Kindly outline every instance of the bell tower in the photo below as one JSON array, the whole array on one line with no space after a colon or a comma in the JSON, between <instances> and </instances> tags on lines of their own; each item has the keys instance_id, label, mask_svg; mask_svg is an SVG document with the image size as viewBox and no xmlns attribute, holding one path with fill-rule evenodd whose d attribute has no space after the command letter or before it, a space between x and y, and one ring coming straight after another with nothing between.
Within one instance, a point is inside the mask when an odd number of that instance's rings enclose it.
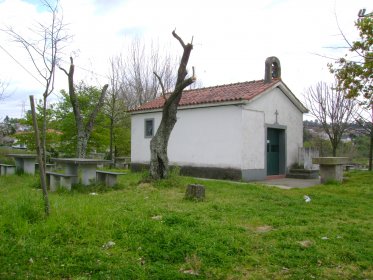
<instances>
[{"instance_id":1,"label":"bell tower","mask_svg":"<svg viewBox=\"0 0 373 280\"><path fill-rule=\"evenodd\" d=\"M277 57L273 56L272 57L268 57L265 61L265 72L264 83L269 83L271 82L273 78L281 78L281 68L280 61Z\"/></svg>"}]
</instances>

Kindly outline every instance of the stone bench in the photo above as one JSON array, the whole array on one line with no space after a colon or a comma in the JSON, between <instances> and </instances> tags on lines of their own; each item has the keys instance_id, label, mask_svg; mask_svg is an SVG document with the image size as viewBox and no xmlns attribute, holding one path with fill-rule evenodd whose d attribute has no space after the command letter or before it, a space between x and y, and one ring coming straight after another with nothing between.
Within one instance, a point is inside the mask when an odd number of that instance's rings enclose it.
<instances>
[{"instance_id":1,"label":"stone bench","mask_svg":"<svg viewBox=\"0 0 373 280\"><path fill-rule=\"evenodd\" d=\"M67 174L58 173L54 172L47 171L46 174L47 185L50 187L50 191L56 191L58 187L63 187L70 191L71 189L72 183L72 179L77 177L77 175Z\"/></svg>"},{"instance_id":2,"label":"stone bench","mask_svg":"<svg viewBox=\"0 0 373 280\"><path fill-rule=\"evenodd\" d=\"M46 171L53 171L55 169L56 165L57 164L51 163L47 163L46 166ZM35 163L35 171L39 171L39 164L37 163Z\"/></svg>"},{"instance_id":3,"label":"stone bench","mask_svg":"<svg viewBox=\"0 0 373 280\"><path fill-rule=\"evenodd\" d=\"M356 169L356 166L352 164L348 164L344 165L345 170L348 171L355 169Z\"/></svg>"},{"instance_id":4,"label":"stone bench","mask_svg":"<svg viewBox=\"0 0 373 280\"><path fill-rule=\"evenodd\" d=\"M129 157L116 157L115 160L116 164L115 165L116 168L123 168L128 169L130 167L131 163L131 158Z\"/></svg>"},{"instance_id":5,"label":"stone bench","mask_svg":"<svg viewBox=\"0 0 373 280\"><path fill-rule=\"evenodd\" d=\"M15 174L16 170L16 166L15 165L1 164L0 165L0 175L2 176Z\"/></svg>"},{"instance_id":6,"label":"stone bench","mask_svg":"<svg viewBox=\"0 0 373 280\"><path fill-rule=\"evenodd\" d=\"M111 187L115 185L117 180L117 176L120 175L125 175L126 173L115 172L99 170L96 170L96 182L99 183L103 183L107 186Z\"/></svg>"}]
</instances>

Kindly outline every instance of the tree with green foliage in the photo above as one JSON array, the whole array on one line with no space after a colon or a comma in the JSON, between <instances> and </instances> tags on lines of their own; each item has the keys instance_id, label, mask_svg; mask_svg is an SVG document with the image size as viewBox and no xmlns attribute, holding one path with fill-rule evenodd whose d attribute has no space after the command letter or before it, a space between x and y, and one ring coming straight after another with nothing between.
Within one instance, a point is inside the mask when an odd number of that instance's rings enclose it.
<instances>
[{"instance_id":1,"label":"tree with green foliage","mask_svg":"<svg viewBox=\"0 0 373 280\"><path fill-rule=\"evenodd\" d=\"M68 93L64 90L61 91L62 97L56 105L55 111L56 125L56 129L61 132L61 140L59 149L63 154L63 156L80 156L77 154L78 146L78 141L77 126L72 104ZM101 95L101 91L95 87L86 85L83 81L75 88L76 101L79 105L79 109L82 120L82 126L87 127L90 121L90 116L100 101ZM100 110L95 117L94 123L94 127L89 131L89 135L86 141L84 153L95 151L105 151L109 144L108 119Z\"/></svg>"},{"instance_id":2,"label":"tree with green foliage","mask_svg":"<svg viewBox=\"0 0 373 280\"><path fill-rule=\"evenodd\" d=\"M344 92L348 98L359 100L362 105L371 110L371 120L369 132L370 140L369 170L372 170L373 140L373 83L372 85L373 77L373 14L371 13L365 16L365 10L361 10L359 13L359 18L355 23L355 25L359 31L359 35L360 39L351 43L346 38L342 33L349 48L350 53L339 59L333 64L328 64L331 73L335 74L338 89Z\"/></svg>"},{"instance_id":3,"label":"tree with green foliage","mask_svg":"<svg viewBox=\"0 0 373 280\"><path fill-rule=\"evenodd\" d=\"M70 66L68 71L61 67L59 68L68 76L68 91L69 97L72 107L75 122L77 139L76 146L76 157L81 158L85 158L89 139L95 125L96 118L103 106L106 93L109 84L105 84L101 90L99 97L94 105L88 115L82 114L78 97L76 89L76 85L74 83L74 76L75 66L73 62L73 58L70 56ZM83 90L94 91L97 90L92 87L83 88Z\"/></svg>"},{"instance_id":4,"label":"tree with green foliage","mask_svg":"<svg viewBox=\"0 0 373 280\"><path fill-rule=\"evenodd\" d=\"M345 39L350 48L349 49L350 53L339 59L333 64L329 64L329 69L335 76L337 80L337 87L341 90L345 92L347 97L351 98L364 97L363 103L369 106L372 106L373 85L372 83L373 77L373 18L371 15L366 17L362 17L356 21L355 25L359 31L360 39L351 43Z\"/></svg>"},{"instance_id":5,"label":"tree with green foliage","mask_svg":"<svg viewBox=\"0 0 373 280\"><path fill-rule=\"evenodd\" d=\"M45 119L43 114L44 109L42 100L39 100L36 104L35 108L38 127L42 127L44 120L46 120L49 127L46 132L46 139L45 143L46 147L46 155L53 157L58 154L60 138L61 138L61 134L56 128L56 123L54 110L54 106L53 104L46 108L45 115ZM31 113L27 113L24 118L19 120L20 124L30 127L30 129L25 131L19 132L13 135L19 142L26 145L29 150L36 150L35 133L31 129L33 122Z\"/></svg>"}]
</instances>

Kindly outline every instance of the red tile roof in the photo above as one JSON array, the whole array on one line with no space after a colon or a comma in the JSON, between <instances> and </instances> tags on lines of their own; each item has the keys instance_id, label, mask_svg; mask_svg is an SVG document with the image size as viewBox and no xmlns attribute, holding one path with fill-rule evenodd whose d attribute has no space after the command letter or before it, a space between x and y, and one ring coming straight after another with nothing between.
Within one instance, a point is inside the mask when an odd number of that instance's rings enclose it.
<instances>
[{"instance_id":1,"label":"red tile roof","mask_svg":"<svg viewBox=\"0 0 373 280\"><path fill-rule=\"evenodd\" d=\"M203 88L191 90L187 90L183 91L182 97L178 106L199 105L197 104L215 103L244 100L249 100L262 93L273 86L281 80L279 79L274 79L269 83L264 83L264 80L246 82ZM131 112L159 109L163 107L165 100L163 96L161 96L138 107Z\"/></svg>"}]
</instances>

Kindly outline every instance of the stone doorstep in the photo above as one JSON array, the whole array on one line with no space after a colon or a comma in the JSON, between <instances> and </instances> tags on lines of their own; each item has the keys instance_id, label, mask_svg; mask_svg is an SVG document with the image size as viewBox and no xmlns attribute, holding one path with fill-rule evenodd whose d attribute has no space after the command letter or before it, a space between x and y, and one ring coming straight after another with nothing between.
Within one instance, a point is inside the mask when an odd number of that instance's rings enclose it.
<instances>
[{"instance_id":1,"label":"stone doorstep","mask_svg":"<svg viewBox=\"0 0 373 280\"><path fill-rule=\"evenodd\" d=\"M288 178L307 179L317 179L319 176L319 170L315 170L299 169L290 169L289 173L285 176Z\"/></svg>"}]
</instances>

